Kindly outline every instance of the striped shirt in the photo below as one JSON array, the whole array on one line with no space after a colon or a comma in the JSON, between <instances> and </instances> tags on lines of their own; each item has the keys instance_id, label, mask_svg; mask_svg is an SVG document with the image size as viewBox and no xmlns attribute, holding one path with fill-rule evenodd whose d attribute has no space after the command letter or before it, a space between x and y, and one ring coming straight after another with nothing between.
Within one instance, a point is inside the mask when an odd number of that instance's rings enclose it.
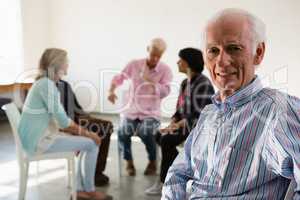
<instances>
[{"instance_id":1,"label":"striped shirt","mask_svg":"<svg viewBox=\"0 0 300 200\"><path fill-rule=\"evenodd\" d=\"M259 78L255 78L250 84L239 90L222 102L218 100L219 94L213 95L213 104L206 106L201 113L196 126L192 131L185 144L184 151L178 156L169 170L163 189L162 199L178 200L189 199L237 200L242 199L254 200L259 199L278 200L283 199L291 178L295 179L298 184L293 199L300 199L300 117L300 103L299 99L269 88L263 88Z\"/></svg>"}]
</instances>

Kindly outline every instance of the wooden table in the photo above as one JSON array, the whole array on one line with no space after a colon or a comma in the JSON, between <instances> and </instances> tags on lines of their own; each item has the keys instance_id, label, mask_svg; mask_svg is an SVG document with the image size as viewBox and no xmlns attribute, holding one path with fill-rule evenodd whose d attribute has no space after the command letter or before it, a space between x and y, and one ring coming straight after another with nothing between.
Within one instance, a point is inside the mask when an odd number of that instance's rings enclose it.
<instances>
[{"instance_id":1,"label":"wooden table","mask_svg":"<svg viewBox=\"0 0 300 200\"><path fill-rule=\"evenodd\" d=\"M18 90L23 90L28 91L32 85L32 83L12 83L14 84L10 84L2 85L0 83L0 94L3 93L7 93L14 92Z\"/></svg>"}]
</instances>

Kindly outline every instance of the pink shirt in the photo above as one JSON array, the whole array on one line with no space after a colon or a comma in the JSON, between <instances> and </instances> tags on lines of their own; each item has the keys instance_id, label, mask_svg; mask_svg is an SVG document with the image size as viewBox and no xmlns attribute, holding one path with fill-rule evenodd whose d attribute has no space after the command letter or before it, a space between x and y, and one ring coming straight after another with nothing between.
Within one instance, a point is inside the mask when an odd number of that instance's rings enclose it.
<instances>
[{"instance_id":1,"label":"pink shirt","mask_svg":"<svg viewBox=\"0 0 300 200\"><path fill-rule=\"evenodd\" d=\"M123 98L125 101L123 102L125 107L122 112L126 118L135 119L143 119L151 117L158 119L160 116L160 108L161 100L165 97L170 93L170 84L172 80L172 73L170 67L160 61L155 68L150 70L146 63L146 59L132 60L123 70L121 74L117 75L113 78L112 83L119 87L122 84L124 80L129 79L131 82L129 91L124 94ZM154 84L146 81L143 78L143 74L147 76L151 80L155 83Z\"/></svg>"}]
</instances>

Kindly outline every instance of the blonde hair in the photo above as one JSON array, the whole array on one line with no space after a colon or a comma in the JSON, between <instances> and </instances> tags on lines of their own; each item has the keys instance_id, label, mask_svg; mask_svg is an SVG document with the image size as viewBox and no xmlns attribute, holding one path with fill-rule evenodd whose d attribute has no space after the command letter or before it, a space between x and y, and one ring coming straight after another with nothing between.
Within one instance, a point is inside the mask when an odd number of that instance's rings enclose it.
<instances>
[{"instance_id":1,"label":"blonde hair","mask_svg":"<svg viewBox=\"0 0 300 200\"><path fill-rule=\"evenodd\" d=\"M36 80L37 80L43 77L47 77L52 80L54 80L55 75L57 74L62 65L64 65L67 61L67 53L65 50L56 48L49 48L45 50L42 55L39 62L39 72L37 78L36 76Z\"/></svg>"}]
</instances>

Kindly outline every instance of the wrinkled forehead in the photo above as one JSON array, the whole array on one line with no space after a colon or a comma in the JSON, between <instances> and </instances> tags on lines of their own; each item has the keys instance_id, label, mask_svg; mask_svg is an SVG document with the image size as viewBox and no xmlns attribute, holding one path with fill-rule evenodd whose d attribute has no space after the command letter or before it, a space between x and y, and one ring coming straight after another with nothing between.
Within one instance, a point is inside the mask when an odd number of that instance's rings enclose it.
<instances>
[{"instance_id":1,"label":"wrinkled forehead","mask_svg":"<svg viewBox=\"0 0 300 200\"><path fill-rule=\"evenodd\" d=\"M243 16L229 16L221 18L220 18L210 22L207 26L205 30L205 42L204 40L205 46L207 46L213 44L221 44L233 42L233 43L237 42L238 43L249 41L251 41L252 37L251 36L251 26L248 20Z\"/></svg>"}]
</instances>

